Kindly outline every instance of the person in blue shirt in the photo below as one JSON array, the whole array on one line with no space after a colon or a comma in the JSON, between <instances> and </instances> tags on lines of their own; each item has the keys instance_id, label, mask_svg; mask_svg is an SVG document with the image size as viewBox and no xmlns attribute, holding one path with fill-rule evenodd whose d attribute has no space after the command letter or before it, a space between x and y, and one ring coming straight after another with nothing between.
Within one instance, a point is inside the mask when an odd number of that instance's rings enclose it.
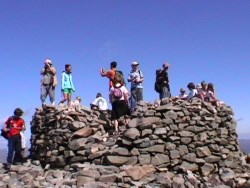
<instances>
[{"instance_id":1,"label":"person in blue shirt","mask_svg":"<svg viewBox=\"0 0 250 188\"><path fill-rule=\"evenodd\" d=\"M66 100L68 103L69 108L71 105L71 100L73 92L75 92L75 89L72 78L72 66L70 64L66 64L65 67L65 71L62 72L61 89L63 93L64 98L61 100L59 104L64 103Z\"/></svg>"},{"instance_id":2,"label":"person in blue shirt","mask_svg":"<svg viewBox=\"0 0 250 188\"><path fill-rule=\"evenodd\" d=\"M132 69L129 74L127 81L130 82L131 82L131 87L130 92L131 90L131 96L130 100L131 104L130 107L131 111L134 111L135 107L136 109L137 102L143 100L143 88L142 83L144 80L143 74L142 74L141 70L138 69L139 63L137 62L132 62L131 65Z\"/></svg>"}]
</instances>

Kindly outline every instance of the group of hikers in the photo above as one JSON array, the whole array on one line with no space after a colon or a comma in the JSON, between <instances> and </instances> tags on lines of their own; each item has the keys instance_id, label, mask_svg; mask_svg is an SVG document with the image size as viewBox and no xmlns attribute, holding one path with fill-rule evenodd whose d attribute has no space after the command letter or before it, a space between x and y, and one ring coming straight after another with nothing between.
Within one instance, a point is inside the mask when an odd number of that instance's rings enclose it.
<instances>
[{"instance_id":1,"label":"group of hikers","mask_svg":"<svg viewBox=\"0 0 250 188\"><path fill-rule=\"evenodd\" d=\"M129 124L129 118L132 112L136 110L138 102L143 100L143 85L144 77L142 72L139 68L139 63L135 61L131 63L131 70L128 75L127 80L130 84L130 91L128 91L123 73L123 72L117 69L117 62L114 61L110 63L110 70L100 69L100 76L109 78L109 101L112 107L111 114L111 120L115 129L114 134L119 134L119 119L124 116L125 124ZM205 80L196 85L191 82L186 86L190 91L188 96L184 88L180 88L180 94L175 97L171 97L168 75L168 70L170 66L168 63L164 63L161 69L156 70L155 91L159 93L159 99L168 98L172 100L180 99L189 101L196 96L205 101L211 102L214 106L219 106L220 104L215 95L214 87L212 83L206 84ZM22 161L22 137L23 139L22 133L25 129L25 122L21 117L23 112L20 108L14 109L14 115L8 118L2 131L2 134L7 134L8 145L7 167L14 163L18 163ZM56 69L53 65L51 59L45 59L44 66L40 72L42 77L41 82L41 92L40 97L43 107L46 106L45 101L49 94L51 105L55 105L55 89L58 83L56 73ZM59 103L59 105L67 101L68 108L79 107L82 99L79 97L72 101L72 95L75 90L72 77L72 67L70 64L66 64L61 76L61 90L63 94L63 98ZM96 98L90 105L92 109L97 109L105 112L108 108L107 102L101 93L97 93Z\"/></svg>"}]
</instances>

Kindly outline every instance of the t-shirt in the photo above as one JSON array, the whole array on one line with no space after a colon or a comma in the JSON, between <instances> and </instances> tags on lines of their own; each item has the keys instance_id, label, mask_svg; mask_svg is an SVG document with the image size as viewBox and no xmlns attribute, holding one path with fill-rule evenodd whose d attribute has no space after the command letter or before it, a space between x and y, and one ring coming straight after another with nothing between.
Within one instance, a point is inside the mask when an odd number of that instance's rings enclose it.
<instances>
[{"instance_id":1,"label":"t-shirt","mask_svg":"<svg viewBox=\"0 0 250 188\"><path fill-rule=\"evenodd\" d=\"M144 77L143 76L143 75L141 71L140 70L136 70L136 71L133 72L133 71L130 72L128 76L128 79L132 79L130 78L134 79L131 81L131 88L143 88L142 83L138 83L133 81L134 80L138 80Z\"/></svg>"},{"instance_id":2,"label":"t-shirt","mask_svg":"<svg viewBox=\"0 0 250 188\"><path fill-rule=\"evenodd\" d=\"M9 117L7 121L6 120L5 124L10 125L10 135L12 136L20 134L20 133L22 130L25 124L24 120L21 118L17 118ZM15 126L17 127L14 127Z\"/></svg>"},{"instance_id":3,"label":"t-shirt","mask_svg":"<svg viewBox=\"0 0 250 188\"><path fill-rule=\"evenodd\" d=\"M187 100L189 100L193 98L194 96L198 94L197 89L192 89L187 97Z\"/></svg>"},{"instance_id":4,"label":"t-shirt","mask_svg":"<svg viewBox=\"0 0 250 188\"><path fill-rule=\"evenodd\" d=\"M110 70L106 73L108 78L109 78L109 87L111 88L113 85L113 81L115 77L115 70L111 70L113 69Z\"/></svg>"},{"instance_id":5,"label":"t-shirt","mask_svg":"<svg viewBox=\"0 0 250 188\"><path fill-rule=\"evenodd\" d=\"M183 98L187 98L188 95L184 93L185 94L180 94L179 93L178 98L183 99Z\"/></svg>"},{"instance_id":6,"label":"t-shirt","mask_svg":"<svg viewBox=\"0 0 250 188\"><path fill-rule=\"evenodd\" d=\"M92 104L96 106L101 110L107 110L108 108L108 106L106 101L103 97L99 97L95 99L92 103Z\"/></svg>"},{"instance_id":7,"label":"t-shirt","mask_svg":"<svg viewBox=\"0 0 250 188\"><path fill-rule=\"evenodd\" d=\"M127 95L128 93L128 91L126 87L125 86L121 86L119 89L121 90L123 94L121 98L119 99L114 99L114 97L112 97L112 101L117 100L125 100L124 95ZM113 96L114 88L115 87L111 87L110 91L110 95Z\"/></svg>"}]
</instances>

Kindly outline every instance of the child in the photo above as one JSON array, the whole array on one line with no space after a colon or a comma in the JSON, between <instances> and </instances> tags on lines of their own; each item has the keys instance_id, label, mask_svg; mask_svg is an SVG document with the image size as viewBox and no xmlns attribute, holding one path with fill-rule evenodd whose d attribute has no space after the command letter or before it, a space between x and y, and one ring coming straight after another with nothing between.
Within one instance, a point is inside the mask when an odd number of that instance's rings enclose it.
<instances>
[{"instance_id":1,"label":"child","mask_svg":"<svg viewBox=\"0 0 250 188\"><path fill-rule=\"evenodd\" d=\"M187 94L184 92L186 92L184 88L181 88L180 90L180 94L178 96L179 100L180 99L186 100L187 98Z\"/></svg>"},{"instance_id":2,"label":"child","mask_svg":"<svg viewBox=\"0 0 250 188\"><path fill-rule=\"evenodd\" d=\"M191 100L192 98L197 96L198 93L196 88L193 82L190 82L187 86L190 91L189 95L187 96L187 100Z\"/></svg>"},{"instance_id":3,"label":"child","mask_svg":"<svg viewBox=\"0 0 250 188\"><path fill-rule=\"evenodd\" d=\"M65 71L63 71L62 76L62 82L61 80L62 85L62 89L61 89L63 93L64 97L60 102L60 103L58 104L63 103L66 101L68 102L68 106L71 107L71 98L74 91L75 93L74 83L73 85L72 77L71 72L72 74L72 66L70 64L66 64L65 67Z\"/></svg>"},{"instance_id":4,"label":"child","mask_svg":"<svg viewBox=\"0 0 250 188\"><path fill-rule=\"evenodd\" d=\"M210 103L218 107L219 105L220 107L220 104L216 97L214 87L215 86L211 83L210 82L207 86L207 90L205 100L208 102L212 102Z\"/></svg>"}]
</instances>

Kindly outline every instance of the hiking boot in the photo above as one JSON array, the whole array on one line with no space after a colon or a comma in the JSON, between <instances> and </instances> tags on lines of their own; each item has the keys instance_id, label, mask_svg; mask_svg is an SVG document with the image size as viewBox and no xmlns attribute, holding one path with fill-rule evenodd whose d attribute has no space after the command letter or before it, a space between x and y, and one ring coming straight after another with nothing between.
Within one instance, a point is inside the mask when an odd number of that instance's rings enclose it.
<instances>
[{"instance_id":1,"label":"hiking boot","mask_svg":"<svg viewBox=\"0 0 250 188\"><path fill-rule=\"evenodd\" d=\"M10 170L11 166L10 162L9 164L8 162L5 166L6 171L7 170Z\"/></svg>"}]
</instances>

